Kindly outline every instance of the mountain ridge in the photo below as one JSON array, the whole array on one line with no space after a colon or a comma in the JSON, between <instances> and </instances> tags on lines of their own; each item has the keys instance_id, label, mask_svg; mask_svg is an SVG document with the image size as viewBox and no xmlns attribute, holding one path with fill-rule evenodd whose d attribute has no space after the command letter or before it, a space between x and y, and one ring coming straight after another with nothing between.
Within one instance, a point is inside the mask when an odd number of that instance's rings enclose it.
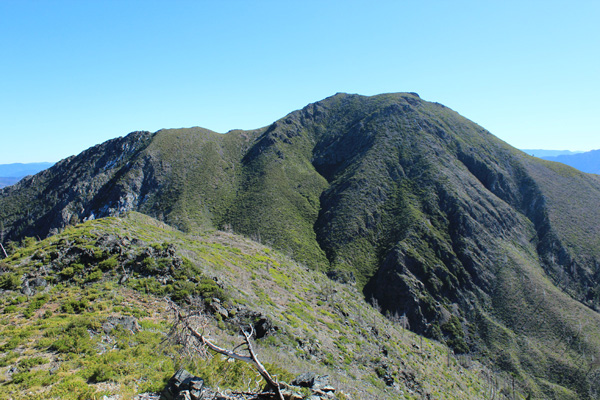
<instances>
[{"instance_id":1,"label":"mountain ridge","mask_svg":"<svg viewBox=\"0 0 600 400\"><path fill-rule=\"evenodd\" d=\"M252 237L337 280L356 283L367 299L389 315L406 315L413 330L448 343L458 352L477 352L547 393L555 393L554 384L589 396L589 382L576 371L580 348L600 349L597 338L600 272L599 210L595 200L600 194L600 178L563 165L530 157L443 105L427 102L410 92L370 96L337 94L293 112L266 127L251 131L231 131L223 135L199 128L134 133L94 147L12 187L0 190L0 213L6 238L51 234L77 221L139 211L188 232L222 229ZM574 355L559 360L551 344L561 330L567 338L576 336L556 302L539 305L546 292L554 294L567 309L588 319L588 341L568 350ZM551 374L531 365L536 360L543 367L556 362L556 369L577 377L577 383L563 383L560 373ZM552 323L548 331L522 322L542 315ZM515 304L520 306L520 314L515 317ZM536 353L525 344L535 344Z\"/></svg>"}]
</instances>

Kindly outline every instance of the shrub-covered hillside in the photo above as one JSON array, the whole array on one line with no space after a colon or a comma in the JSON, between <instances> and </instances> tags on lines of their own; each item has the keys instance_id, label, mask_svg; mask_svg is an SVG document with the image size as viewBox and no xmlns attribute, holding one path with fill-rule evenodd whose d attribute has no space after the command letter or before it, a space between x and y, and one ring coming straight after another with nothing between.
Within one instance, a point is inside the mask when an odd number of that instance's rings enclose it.
<instances>
[{"instance_id":1,"label":"shrub-covered hillside","mask_svg":"<svg viewBox=\"0 0 600 400\"><path fill-rule=\"evenodd\" d=\"M166 297L184 305L196 297L203 303L210 322L209 337L222 346L232 348L241 343L239 328L248 324L256 326L255 348L266 367L281 380L289 382L294 376L307 371L329 375L341 398L418 399L422 398L449 399L483 398L488 393L509 393L507 376L493 373L472 358L449 356L448 347L410 333L400 321L390 321L362 300L354 287L337 283L256 242L224 232L215 232L201 236L188 235L140 214L133 213L123 218L106 218L67 228L61 233L39 242L27 238L20 247L12 247L10 257L2 261L1 327L0 348L1 397L19 399L49 398L68 399L100 398L117 394L124 398L132 398L139 393L160 391L169 377L182 365L205 379L208 385L226 390L255 390L261 387L260 378L247 364L214 356L208 359L181 359L177 344L162 343L171 324L166 308Z\"/></svg>"}]
</instances>

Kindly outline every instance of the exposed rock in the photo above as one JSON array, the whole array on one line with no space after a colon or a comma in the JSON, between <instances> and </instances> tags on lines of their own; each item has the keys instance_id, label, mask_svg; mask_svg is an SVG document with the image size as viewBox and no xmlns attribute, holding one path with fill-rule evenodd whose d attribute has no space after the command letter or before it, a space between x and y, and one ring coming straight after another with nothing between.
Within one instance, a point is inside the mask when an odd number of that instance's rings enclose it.
<instances>
[{"instance_id":1,"label":"exposed rock","mask_svg":"<svg viewBox=\"0 0 600 400\"><path fill-rule=\"evenodd\" d=\"M136 318L131 316L111 316L107 318L107 321L102 324L103 331L107 334L111 333L118 325L123 329L133 332L137 332L141 329Z\"/></svg>"},{"instance_id":2,"label":"exposed rock","mask_svg":"<svg viewBox=\"0 0 600 400\"><path fill-rule=\"evenodd\" d=\"M226 319L230 316L229 315L228 311L220 304L220 300L219 302L215 301L217 299L213 299L213 302L209 305L210 310L213 314L217 314L221 316L222 318Z\"/></svg>"},{"instance_id":3,"label":"exposed rock","mask_svg":"<svg viewBox=\"0 0 600 400\"><path fill-rule=\"evenodd\" d=\"M47 281L39 277L31 279L26 279L24 280L21 288L21 292L25 295L29 297L35 295L39 287L40 288L45 288L47 285Z\"/></svg>"},{"instance_id":4,"label":"exposed rock","mask_svg":"<svg viewBox=\"0 0 600 400\"><path fill-rule=\"evenodd\" d=\"M309 388L316 392L327 393L333 393L336 389L330 385L329 376L327 375L317 375L311 372L307 372L300 375L293 380L291 384L295 386Z\"/></svg>"},{"instance_id":5,"label":"exposed rock","mask_svg":"<svg viewBox=\"0 0 600 400\"><path fill-rule=\"evenodd\" d=\"M165 388L161 393L160 400L199 400L203 398L203 392L204 380L191 374L186 369L180 369L170 378Z\"/></svg>"},{"instance_id":6,"label":"exposed rock","mask_svg":"<svg viewBox=\"0 0 600 400\"><path fill-rule=\"evenodd\" d=\"M258 312L249 309L243 306L238 306L235 316L231 317L228 322L240 328L247 327L251 325L254 329L256 340L276 333L280 328L274 324L268 317Z\"/></svg>"},{"instance_id":7,"label":"exposed rock","mask_svg":"<svg viewBox=\"0 0 600 400\"><path fill-rule=\"evenodd\" d=\"M160 394L147 393L138 395L133 399L138 400L205 400L209 399L224 400L271 400L277 398L273 392L266 391L261 393L235 392L221 393L205 386L203 379L193 375L184 369L180 369L170 378L166 386ZM306 373L297 377L291 386L286 385L280 390L285 400L301 400L307 398L299 392L300 388L305 387L311 389L312 393L308 398L312 400L324 400L333 398L333 393L336 389L329 385L329 376L319 376L313 373Z\"/></svg>"},{"instance_id":8,"label":"exposed rock","mask_svg":"<svg viewBox=\"0 0 600 400\"><path fill-rule=\"evenodd\" d=\"M291 383L292 385L301 387L305 387L309 388L313 387L317 375L311 372L307 372L300 375L295 378Z\"/></svg>"}]
</instances>

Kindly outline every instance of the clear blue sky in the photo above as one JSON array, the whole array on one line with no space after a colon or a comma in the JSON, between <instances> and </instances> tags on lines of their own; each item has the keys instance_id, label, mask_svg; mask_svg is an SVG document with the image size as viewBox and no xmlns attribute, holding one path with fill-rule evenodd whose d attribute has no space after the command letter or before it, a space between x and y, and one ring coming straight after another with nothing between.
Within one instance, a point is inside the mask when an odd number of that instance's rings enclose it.
<instances>
[{"instance_id":1,"label":"clear blue sky","mask_svg":"<svg viewBox=\"0 0 600 400\"><path fill-rule=\"evenodd\" d=\"M104 141L137 130L201 126L223 133L233 128L250 129L264 126L296 109L340 91L370 95L386 92L415 91L428 101L442 102L518 148L588 150L600 148L600 1L269 1L265 0L181 1L58 1L0 0L0 164L16 162L56 161Z\"/></svg>"}]
</instances>

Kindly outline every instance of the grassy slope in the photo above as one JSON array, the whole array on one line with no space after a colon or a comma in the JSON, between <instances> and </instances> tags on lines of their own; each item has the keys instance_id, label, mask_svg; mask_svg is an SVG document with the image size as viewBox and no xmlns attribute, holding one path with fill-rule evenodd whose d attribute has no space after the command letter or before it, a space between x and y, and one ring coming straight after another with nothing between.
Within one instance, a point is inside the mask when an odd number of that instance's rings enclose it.
<instances>
[{"instance_id":1,"label":"grassy slope","mask_svg":"<svg viewBox=\"0 0 600 400\"><path fill-rule=\"evenodd\" d=\"M447 349L439 344L419 337L392 324L360 299L354 288L330 282L322 276L259 244L233 235L220 232L199 237L181 233L140 214L131 214L125 219L110 218L85 223L41 242L30 242L5 261L4 267L18 274L36 271L67 243L86 248L101 254L83 268L75 280L60 281L68 272L52 273L45 278L54 282L50 289L29 299L11 290L2 293L3 314L1 320L1 364L5 379L0 388L0 394L14 398L77 398L119 393L128 398L139 392L158 389L182 362L176 359L177 350L158 344L168 326L161 298L145 292L157 289L148 279L134 275L124 287L117 284L121 266L105 271L102 277L91 275L103 258L98 239L109 235L127 238L133 243L127 251L142 251L152 244L159 246L166 242L174 244L178 254L192 260L196 273L218 277L227 294L226 306L231 310L243 306L262 313L280 328L279 333L257 341L257 353L284 379L308 370L330 374L335 385L354 398L419 398L426 393L437 399L481 398L490 387L483 378L489 371L472 362L470 368L463 368L455 358L446 359ZM256 378L249 368L214 357L210 362L187 366L207 379L210 384L222 387L245 388L249 377ZM106 335L99 334L101 324L108 315L133 315L138 317L143 330L135 334L119 331ZM241 340L225 321L215 318L211 321L210 336L223 345L232 347ZM387 374L395 379L395 387L386 387L381 377ZM11 375L6 374L13 365L18 369Z\"/></svg>"},{"instance_id":2,"label":"grassy slope","mask_svg":"<svg viewBox=\"0 0 600 400\"><path fill-rule=\"evenodd\" d=\"M600 210L597 201L600 195L600 176L583 173L571 167L555 162L543 160L525 156L524 160L529 172L534 178L547 198L549 215L552 224L557 234L566 244L573 258L583 259L600 258L600 227L597 222L600 218Z\"/></svg>"},{"instance_id":3,"label":"grassy slope","mask_svg":"<svg viewBox=\"0 0 600 400\"><path fill-rule=\"evenodd\" d=\"M150 193L149 199L143 203L142 210L148 213L159 216L170 224L188 231L218 227L223 223L234 198L241 172L239 166L242 155L254 133L248 132L241 134L231 133L223 135L200 128L161 130L156 135L150 146L146 150L144 155L150 158L157 174L157 185L148 189Z\"/></svg>"}]
</instances>

